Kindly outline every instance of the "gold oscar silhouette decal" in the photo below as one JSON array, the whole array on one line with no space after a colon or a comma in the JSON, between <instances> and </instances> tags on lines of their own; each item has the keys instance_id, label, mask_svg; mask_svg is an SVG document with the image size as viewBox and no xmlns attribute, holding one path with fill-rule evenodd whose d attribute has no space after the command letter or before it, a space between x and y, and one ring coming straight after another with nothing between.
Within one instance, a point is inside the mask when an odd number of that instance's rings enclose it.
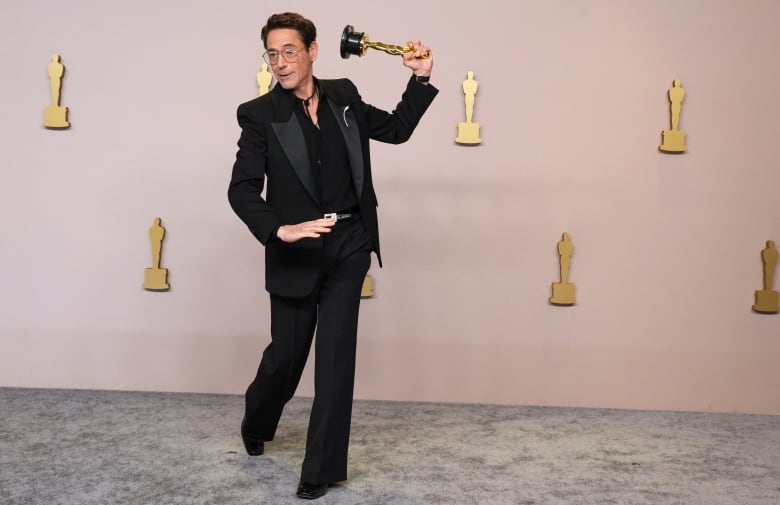
<instances>
[{"instance_id":1,"label":"gold oscar silhouette decal","mask_svg":"<svg viewBox=\"0 0 780 505\"><path fill-rule=\"evenodd\" d=\"M261 71L257 73L257 80L259 92L259 97L269 92L271 86L273 75L268 69L268 64L263 62Z\"/></svg>"},{"instance_id":2,"label":"gold oscar silhouette decal","mask_svg":"<svg viewBox=\"0 0 780 505\"><path fill-rule=\"evenodd\" d=\"M373 285L373 277L367 274L364 279L361 291L361 298L369 298L374 296Z\"/></svg>"},{"instance_id":3,"label":"gold oscar silhouette decal","mask_svg":"<svg viewBox=\"0 0 780 505\"><path fill-rule=\"evenodd\" d=\"M659 146L659 150L672 153L680 153L685 152L686 148L685 143L685 132L678 129L682 105L686 91L681 87L679 78L673 81L673 87L668 90L668 97L670 102L671 122L671 129L662 131L662 144Z\"/></svg>"},{"instance_id":4,"label":"gold oscar silhouette decal","mask_svg":"<svg viewBox=\"0 0 780 505\"><path fill-rule=\"evenodd\" d=\"M556 305L571 305L575 304L574 290L575 286L568 282L570 259L573 253L574 249L568 233L564 232L562 236L562 240L558 242L557 248L560 259L560 276L561 282L552 284L552 295L549 299L550 303Z\"/></svg>"},{"instance_id":5,"label":"gold oscar silhouette decal","mask_svg":"<svg viewBox=\"0 0 780 505\"><path fill-rule=\"evenodd\" d=\"M775 270L778 260L778 253L774 241L770 240L766 242L766 248L762 250L761 255L763 266L763 290L755 292L755 303L752 307L754 311L761 313L777 313L780 309L780 293L772 289L773 285Z\"/></svg>"},{"instance_id":6,"label":"gold oscar silhouette decal","mask_svg":"<svg viewBox=\"0 0 780 505\"><path fill-rule=\"evenodd\" d=\"M60 61L60 55L54 54L51 61L48 65L48 72L50 80L51 98L51 104L45 108L43 126L50 128L68 128L70 124L67 119L68 113L68 109L60 105L62 81L65 72L65 68Z\"/></svg>"},{"instance_id":7,"label":"gold oscar silhouette decal","mask_svg":"<svg viewBox=\"0 0 780 505\"><path fill-rule=\"evenodd\" d=\"M474 75L473 71L468 71L467 75L467 79L463 82L462 86L465 97L466 121L458 124L458 135L454 141L459 144L477 144L481 143L479 132L480 124L472 122L475 97L478 87L478 82L474 79Z\"/></svg>"},{"instance_id":8,"label":"gold oscar silhouette decal","mask_svg":"<svg viewBox=\"0 0 780 505\"><path fill-rule=\"evenodd\" d=\"M149 230L149 236L152 246L152 268L145 268L145 278L143 286L146 290L163 291L169 289L169 285L167 282L168 269L160 268L160 263L162 247L162 242L165 235L165 229L161 224L161 219L158 217L154 219L153 225Z\"/></svg>"}]
</instances>

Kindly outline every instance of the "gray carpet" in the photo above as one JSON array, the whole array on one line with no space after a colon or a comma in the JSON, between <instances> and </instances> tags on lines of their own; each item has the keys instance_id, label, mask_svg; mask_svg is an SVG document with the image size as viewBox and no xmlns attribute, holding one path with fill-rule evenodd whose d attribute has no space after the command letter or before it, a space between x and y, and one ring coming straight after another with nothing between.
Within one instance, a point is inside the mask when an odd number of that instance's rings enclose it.
<instances>
[{"instance_id":1,"label":"gray carpet","mask_svg":"<svg viewBox=\"0 0 780 505\"><path fill-rule=\"evenodd\" d=\"M350 454L350 478L313 503L397 505L422 504L553 504L778 505L780 501L780 416L767 416L534 407L355 401ZM295 398L286 409L275 441L266 445L266 456L252 457L245 455L238 430L242 413L242 396L220 395L0 388L0 501L3 505L174 504L308 504L294 496L303 453L310 398Z\"/></svg>"}]
</instances>

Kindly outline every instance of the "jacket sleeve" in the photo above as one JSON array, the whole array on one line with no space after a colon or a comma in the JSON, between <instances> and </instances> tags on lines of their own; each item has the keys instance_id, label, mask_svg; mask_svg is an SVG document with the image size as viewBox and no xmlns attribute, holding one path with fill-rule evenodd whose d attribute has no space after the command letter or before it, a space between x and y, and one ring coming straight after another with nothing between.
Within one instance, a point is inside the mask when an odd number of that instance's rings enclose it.
<instances>
[{"instance_id":1,"label":"jacket sleeve","mask_svg":"<svg viewBox=\"0 0 780 505\"><path fill-rule=\"evenodd\" d=\"M392 112L388 112L365 103L361 102L369 129L368 134L371 139L392 144L399 144L408 140L422 117L438 93L438 89L432 85L419 83L412 76L408 82L400 101Z\"/></svg>"},{"instance_id":2,"label":"jacket sleeve","mask_svg":"<svg viewBox=\"0 0 780 505\"><path fill-rule=\"evenodd\" d=\"M267 161L267 128L252 113L248 104L242 104L237 111L237 117L241 132L238 142L238 149L228 190L228 200L233 210L248 227L252 234L264 245L275 239L276 231L282 223L275 211L262 197Z\"/></svg>"}]
</instances>

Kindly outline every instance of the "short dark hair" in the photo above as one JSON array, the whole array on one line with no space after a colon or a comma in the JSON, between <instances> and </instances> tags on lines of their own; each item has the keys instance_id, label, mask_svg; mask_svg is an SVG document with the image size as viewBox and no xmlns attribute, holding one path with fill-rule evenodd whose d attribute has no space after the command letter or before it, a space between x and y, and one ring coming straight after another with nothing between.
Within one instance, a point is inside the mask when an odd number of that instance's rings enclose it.
<instances>
[{"instance_id":1,"label":"short dark hair","mask_svg":"<svg viewBox=\"0 0 780 505\"><path fill-rule=\"evenodd\" d=\"M297 30L306 48L309 48L316 39L316 28L313 22L297 13L288 12L271 15L261 30L261 37L265 48L267 49L267 40L268 34L271 30L283 28L288 28Z\"/></svg>"}]
</instances>

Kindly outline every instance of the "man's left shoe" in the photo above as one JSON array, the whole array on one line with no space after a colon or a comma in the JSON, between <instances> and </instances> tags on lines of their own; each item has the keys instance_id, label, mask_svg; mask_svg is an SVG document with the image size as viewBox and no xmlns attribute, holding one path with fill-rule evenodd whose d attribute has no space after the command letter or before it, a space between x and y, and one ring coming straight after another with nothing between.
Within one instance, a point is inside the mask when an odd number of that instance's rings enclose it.
<instances>
[{"instance_id":1,"label":"man's left shoe","mask_svg":"<svg viewBox=\"0 0 780 505\"><path fill-rule=\"evenodd\" d=\"M258 456L264 454L264 442L251 439L246 432L246 417L243 418L241 425L241 434L244 445L248 455L253 456Z\"/></svg>"},{"instance_id":2,"label":"man's left shoe","mask_svg":"<svg viewBox=\"0 0 780 505\"><path fill-rule=\"evenodd\" d=\"M301 481L298 486L296 494L299 498L308 499L315 499L325 495L328 489L328 483L318 484L314 484L308 483Z\"/></svg>"}]
</instances>

